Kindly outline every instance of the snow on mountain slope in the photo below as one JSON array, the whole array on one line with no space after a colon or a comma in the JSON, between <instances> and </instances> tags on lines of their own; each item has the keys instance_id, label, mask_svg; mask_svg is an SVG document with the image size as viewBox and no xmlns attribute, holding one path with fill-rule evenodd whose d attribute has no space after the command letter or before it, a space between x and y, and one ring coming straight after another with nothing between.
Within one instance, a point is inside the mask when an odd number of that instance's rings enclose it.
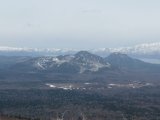
<instances>
[{"instance_id":1,"label":"snow on mountain slope","mask_svg":"<svg viewBox=\"0 0 160 120\"><path fill-rule=\"evenodd\" d=\"M37 51L39 49L34 48L36 49L28 48L19 48L13 47L9 47L3 46L5 47L1 46L0 49L0 51L8 52L11 51L9 52L14 51L26 51L30 52L33 51Z\"/></svg>"},{"instance_id":2,"label":"snow on mountain slope","mask_svg":"<svg viewBox=\"0 0 160 120\"><path fill-rule=\"evenodd\" d=\"M74 73L82 73L90 71L93 72L99 71L102 68L109 68L111 67L109 63L105 61L102 57L92 54L86 51L81 51L74 55L63 55L55 57L50 57L46 56L42 57L36 57L31 59L27 61L25 61L19 64L16 64L16 66L14 66L14 68L22 70L24 69L24 71L26 70L30 70L30 71L34 70L47 71L60 72L67 73L65 72Z\"/></svg>"},{"instance_id":3,"label":"snow on mountain slope","mask_svg":"<svg viewBox=\"0 0 160 120\"><path fill-rule=\"evenodd\" d=\"M131 47L112 48L102 48L86 50L88 51L94 54L96 54L105 57L109 55L110 53L117 52L124 53L129 55L133 57L144 58L160 58L160 42L156 42L158 43L148 43L138 45ZM72 54L72 55L78 52L80 50L72 49L62 49L50 48L46 49L30 48L23 48L5 47L0 47L0 55L7 55L14 56L18 55L23 56L31 56L29 55L36 56L52 56L63 55Z\"/></svg>"},{"instance_id":4,"label":"snow on mountain slope","mask_svg":"<svg viewBox=\"0 0 160 120\"><path fill-rule=\"evenodd\" d=\"M80 70L81 74L82 73L88 70L89 71L95 71L93 72L97 71L102 68L110 68L110 64L107 62L101 57L90 53L86 51L81 51L77 53L72 61L78 65L79 65L81 69Z\"/></svg>"},{"instance_id":5,"label":"snow on mountain slope","mask_svg":"<svg viewBox=\"0 0 160 120\"><path fill-rule=\"evenodd\" d=\"M67 55L66 56L62 56L52 57L41 57L37 58L34 62L34 66L38 69L46 70L47 69L54 67L59 67L61 64L70 62L73 57L74 56Z\"/></svg>"},{"instance_id":6,"label":"snow on mountain slope","mask_svg":"<svg viewBox=\"0 0 160 120\"><path fill-rule=\"evenodd\" d=\"M20 51L24 51L28 52L26 51L31 52L31 51L34 52L45 52L43 51L48 52L59 52L59 51L63 52L74 51L74 49L63 49L49 48L42 49L38 48L26 48L28 47L22 48L18 47L14 47L0 46L0 51L17 51L22 52Z\"/></svg>"},{"instance_id":7,"label":"snow on mountain slope","mask_svg":"<svg viewBox=\"0 0 160 120\"><path fill-rule=\"evenodd\" d=\"M75 49L69 49L65 48L67 49L63 48L65 49L48 48L43 49L39 48L24 48L8 47L0 47L0 55L11 56L54 56L61 55L74 54L79 51Z\"/></svg>"},{"instance_id":8,"label":"snow on mountain slope","mask_svg":"<svg viewBox=\"0 0 160 120\"><path fill-rule=\"evenodd\" d=\"M158 43L144 44L133 46L135 47L128 47L124 48L112 49L113 52L121 52L131 54L147 54L160 53L160 42Z\"/></svg>"},{"instance_id":9,"label":"snow on mountain slope","mask_svg":"<svg viewBox=\"0 0 160 120\"><path fill-rule=\"evenodd\" d=\"M91 53L97 54L102 56L106 56L105 57L111 53L117 52L122 53L128 54L128 55L140 58L140 57L143 58L160 58L160 42L156 43L151 43L147 44L146 42L146 44L142 44L131 47L127 47L115 48L103 48L91 50L93 52Z\"/></svg>"}]
</instances>

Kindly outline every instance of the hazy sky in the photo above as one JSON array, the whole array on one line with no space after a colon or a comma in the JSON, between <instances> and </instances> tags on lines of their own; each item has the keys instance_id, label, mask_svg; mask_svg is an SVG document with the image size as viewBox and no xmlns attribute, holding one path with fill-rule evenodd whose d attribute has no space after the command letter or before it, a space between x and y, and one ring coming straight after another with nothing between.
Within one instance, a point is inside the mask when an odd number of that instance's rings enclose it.
<instances>
[{"instance_id":1,"label":"hazy sky","mask_svg":"<svg viewBox=\"0 0 160 120\"><path fill-rule=\"evenodd\" d=\"M109 47L132 46L141 43L160 42L160 0L0 0L0 46L26 47L51 48L92 48Z\"/></svg>"}]
</instances>

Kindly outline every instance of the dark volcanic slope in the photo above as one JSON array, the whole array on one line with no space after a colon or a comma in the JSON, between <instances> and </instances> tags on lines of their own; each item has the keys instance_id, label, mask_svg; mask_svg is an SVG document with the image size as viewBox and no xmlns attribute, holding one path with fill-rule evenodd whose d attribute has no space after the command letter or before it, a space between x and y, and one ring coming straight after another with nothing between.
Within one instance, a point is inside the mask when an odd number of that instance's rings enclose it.
<instances>
[{"instance_id":1,"label":"dark volcanic slope","mask_svg":"<svg viewBox=\"0 0 160 120\"><path fill-rule=\"evenodd\" d=\"M115 66L122 70L137 71L145 71L156 72L160 71L160 65L156 64L147 63L137 59L132 58L125 54L117 53L113 53L111 54L107 57L104 59L108 62L113 66Z\"/></svg>"},{"instance_id":2,"label":"dark volcanic slope","mask_svg":"<svg viewBox=\"0 0 160 120\"><path fill-rule=\"evenodd\" d=\"M6 69L16 64L17 63L18 63L31 59L31 57L27 57L26 55L26 57L22 56L0 56L0 69Z\"/></svg>"}]
</instances>

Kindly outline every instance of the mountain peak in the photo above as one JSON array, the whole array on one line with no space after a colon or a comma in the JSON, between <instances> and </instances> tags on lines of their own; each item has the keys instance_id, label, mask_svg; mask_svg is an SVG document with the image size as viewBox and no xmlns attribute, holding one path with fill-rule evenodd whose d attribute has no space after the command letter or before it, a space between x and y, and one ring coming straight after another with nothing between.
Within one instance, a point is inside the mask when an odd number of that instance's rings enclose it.
<instances>
[{"instance_id":1,"label":"mountain peak","mask_svg":"<svg viewBox=\"0 0 160 120\"><path fill-rule=\"evenodd\" d=\"M87 51L80 51L74 55L77 56L84 56L93 55L95 54L90 53Z\"/></svg>"},{"instance_id":2,"label":"mountain peak","mask_svg":"<svg viewBox=\"0 0 160 120\"><path fill-rule=\"evenodd\" d=\"M126 54L121 53L117 52L115 52L111 54L107 57L106 56L106 60L110 63L114 63L112 62L119 63L127 63L135 60L133 59Z\"/></svg>"},{"instance_id":3,"label":"mountain peak","mask_svg":"<svg viewBox=\"0 0 160 120\"><path fill-rule=\"evenodd\" d=\"M131 58L126 54L118 52L113 52L115 53L111 53L108 57L120 58L118 59L122 58L120 59L127 58Z\"/></svg>"},{"instance_id":4,"label":"mountain peak","mask_svg":"<svg viewBox=\"0 0 160 120\"><path fill-rule=\"evenodd\" d=\"M76 54L75 55L75 59L82 62L83 60L83 62L87 62L88 60L88 62L92 61L101 62L103 61L104 62L103 58L97 55L90 53L87 51L81 51Z\"/></svg>"},{"instance_id":5,"label":"mountain peak","mask_svg":"<svg viewBox=\"0 0 160 120\"><path fill-rule=\"evenodd\" d=\"M97 55L90 53L87 51L82 51L78 52L76 55L75 53L75 58L73 59L73 63L74 62L79 65L81 69L80 72L82 73L87 70L92 71L97 71L102 68L109 68L110 66L111 65L107 62L101 57Z\"/></svg>"},{"instance_id":6,"label":"mountain peak","mask_svg":"<svg viewBox=\"0 0 160 120\"><path fill-rule=\"evenodd\" d=\"M131 69L129 70L133 69L137 69L140 68L140 69L144 67L145 65L146 67L146 63L137 59L132 58L127 55L128 54L119 53L115 52L117 53L113 53L109 55L109 56L105 58L107 62L109 62L111 65L116 66L120 68Z\"/></svg>"}]
</instances>

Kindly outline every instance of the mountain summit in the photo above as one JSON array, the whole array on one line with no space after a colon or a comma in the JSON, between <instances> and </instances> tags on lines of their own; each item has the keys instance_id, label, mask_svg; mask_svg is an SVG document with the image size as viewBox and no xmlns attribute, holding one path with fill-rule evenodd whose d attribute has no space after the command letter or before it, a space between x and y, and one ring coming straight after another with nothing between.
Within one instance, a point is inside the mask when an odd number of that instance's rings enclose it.
<instances>
[{"instance_id":1,"label":"mountain summit","mask_svg":"<svg viewBox=\"0 0 160 120\"><path fill-rule=\"evenodd\" d=\"M80 72L83 73L85 71L97 71L101 69L102 68L109 68L110 66L111 65L107 62L101 57L90 53L86 51L81 51L76 54L75 55L74 59L72 60L73 62L74 63L79 66L80 66Z\"/></svg>"},{"instance_id":2,"label":"mountain summit","mask_svg":"<svg viewBox=\"0 0 160 120\"><path fill-rule=\"evenodd\" d=\"M116 52L109 55L109 56L104 59L113 66L115 66L122 70L135 71L153 71L159 69L160 69L160 66L158 65L153 64L144 62L140 60L133 58L130 57L126 54L124 54Z\"/></svg>"},{"instance_id":3,"label":"mountain summit","mask_svg":"<svg viewBox=\"0 0 160 120\"><path fill-rule=\"evenodd\" d=\"M90 53L87 51L82 51L78 52L76 55L75 53L75 57L74 60L78 62L83 62L88 63L95 62L103 64L107 64L109 63L105 63L107 62L101 57L97 55Z\"/></svg>"}]
</instances>

